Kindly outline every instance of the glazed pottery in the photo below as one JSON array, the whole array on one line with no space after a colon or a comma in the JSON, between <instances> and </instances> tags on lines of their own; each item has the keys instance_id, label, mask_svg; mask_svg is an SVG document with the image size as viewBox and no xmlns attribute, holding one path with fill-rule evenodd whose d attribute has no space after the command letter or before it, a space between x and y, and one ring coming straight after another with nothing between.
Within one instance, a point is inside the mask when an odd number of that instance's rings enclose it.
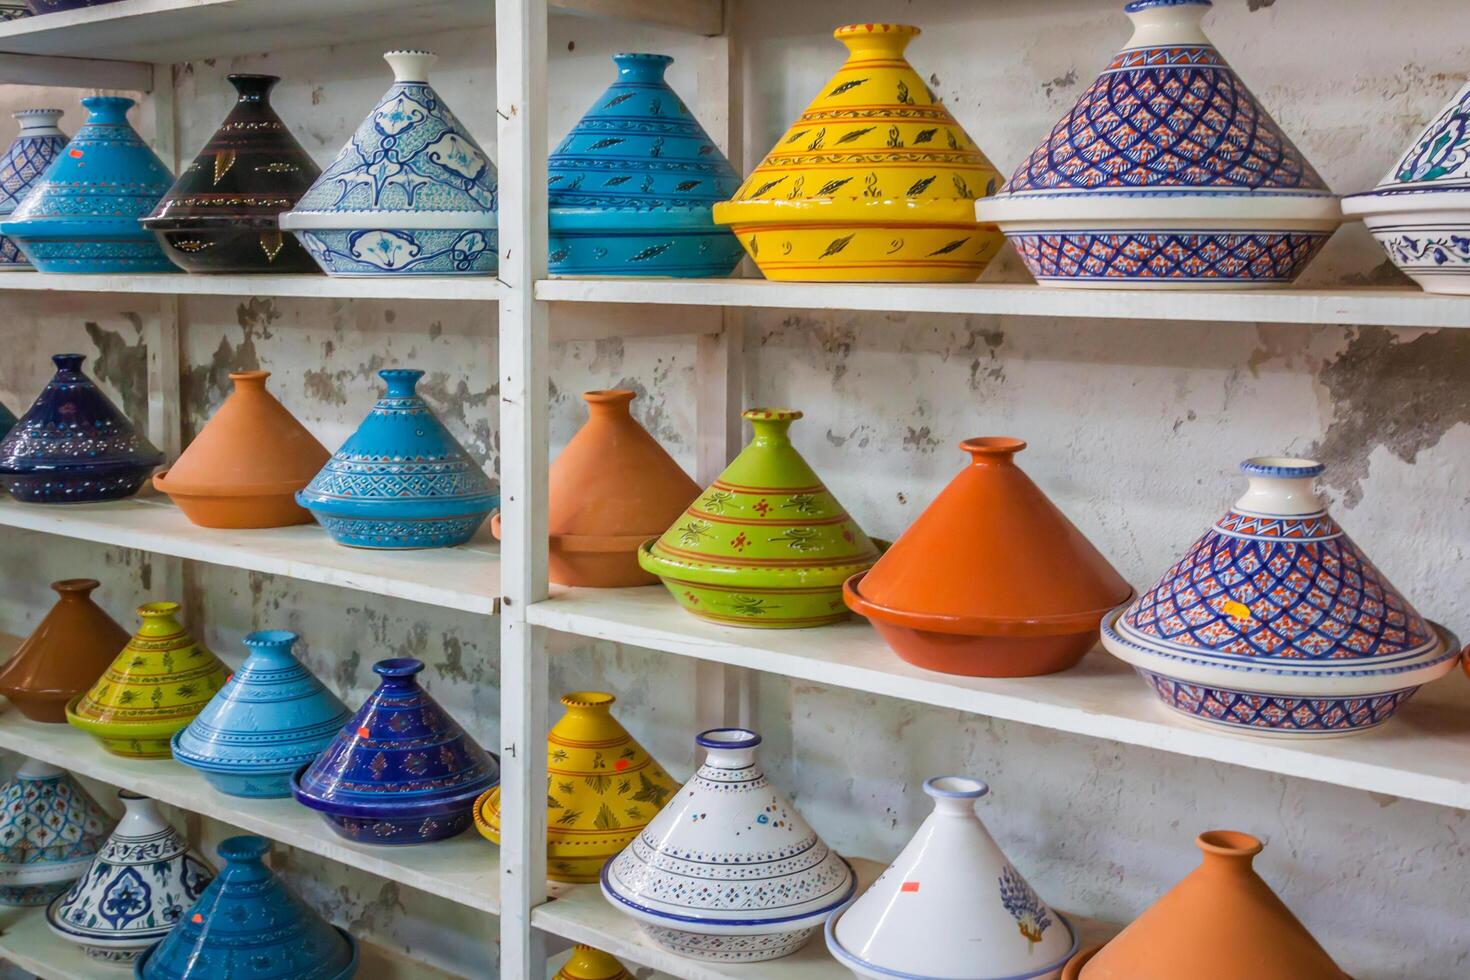
<instances>
[{"instance_id":1,"label":"glazed pottery","mask_svg":"<svg viewBox=\"0 0 1470 980\"><path fill-rule=\"evenodd\" d=\"M57 767L35 760L25 760L0 790L0 906L44 906L63 892L83 874L105 840L113 821L74 778Z\"/></svg>"},{"instance_id":2,"label":"glazed pottery","mask_svg":"<svg viewBox=\"0 0 1470 980\"><path fill-rule=\"evenodd\" d=\"M175 760L200 770L217 791L243 797L290 797L290 776L325 750L351 714L338 698L320 683L291 653L298 636L285 630L268 630L249 633L243 641L250 655L196 718L174 736L170 747Z\"/></svg>"},{"instance_id":3,"label":"glazed pottery","mask_svg":"<svg viewBox=\"0 0 1470 980\"><path fill-rule=\"evenodd\" d=\"M18 500L36 503L77 503L113 500L132 496L164 458L83 371L83 354L57 354L51 358L58 370L29 409L0 442L0 482Z\"/></svg>"},{"instance_id":4,"label":"glazed pottery","mask_svg":"<svg viewBox=\"0 0 1470 980\"><path fill-rule=\"evenodd\" d=\"M1165 705L1191 721L1244 734L1316 738L1360 732L1381 724L1422 685L1452 670L1459 648L1453 635L1422 618L1334 521L1312 485L1325 468L1313 460L1263 456L1241 464L1250 484L1246 493L1154 585L1133 602L1106 615L1101 636L1108 651L1133 666Z\"/></svg>"},{"instance_id":5,"label":"glazed pottery","mask_svg":"<svg viewBox=\"0 0 1470 980\"><path fill-rule=\"evenodd\" d=\"M578 944L573 949L568 959L552 980L633 980L633 975L627 971L617 959L603 951L584 944Z\"/></svg>"},{"instance_id":6,"label":"glazed pottery","mask_svg":"<svg viewBox=\"0 0 1470 980\"><path fill-rule=\"evenodd\" d=\"M788 428L803 415L800 411L760 408L742 413L754 429L754 438L720 476L660 538L648 540L638 551L642 568L660 577L675 599L695 616L724 624L772 628L809 627L840 621L848 615L842 600L842 582L869 567L878 559L878 549L826 488L791 443Z\"/></svg>"},{"instance_id":7,"label":"glazed pottery","mask_svg":"<svg viewBox=\"0 0 1470 980\"><path fill-rule=\"evenodd\" d=\"M67 138L57 125L64 111L57 109L27 109L12 115L20 124L20 131L0 161L0 222L4 221L15 209L31 186L38 180L67 143ZM16 244L7 237L0 236L0 271L23 271L33 268ZM5 7L0 3L0 22L11 18L4 17Z\"/></svg>"},{"instance_id":8,"label":"glazed pottery","mask_svg":"<svg viewBox=\"0 0 1470 980\"><path fill-rule=\"evenodd\" d=\"M23 0L0 0L0 23L16 20L26 17L31 16L31 11Z\"/></svg>"},{"instance_id":9,"label":"glazed pottery","mask_svg":"<svg viewBox=\"0 0 1470 980\"><path fill-rule=\"evenodd\" d=\"M1134 23L1134 36L993 198L976 204L979 219L997 223L1042 285L1097 287L1253 288L1289 284L1300 274L1341 221L1338 200L1200 29L1210 0L1134 0L1123 7Z\"/></svg>"},{"instance_id":10,"label":"glazed pottery","mask_svg":"<svg viewBox=\"0 0 1470 980\"><path fill-rule=\"evenodd\" d=\"M1204 856L1201 864L1104 947L1077 954L1065 969L1063 980L1178 980L1182 964L1187 964L1189 980L1349 980L1252 867L1252 860L1264 847L1258 839L1244 833L1217 830L1201 834L1196 841Z\"/></svg>"},{"instance_id":11,"label":"glazed pottery","mask_svg":"<svg viewBox=\"0 0 1470 980\"><path fill-rule=\"evenodd\" d=\"M296 503L295 497L331 457L328 451L266 388L267 370L230 373L233 391L171 468L154 476L154 488L169 495L194 524L217 528L265 528L312 522L311 515Z\"/></svg>"},{"instance_id":12,"label":"glazed pottery","mask_svg":"<svg viewBox=\"0 0 1470 980\"><path fill-rule=\"evenodd\" d=\"M227 680L228 670L210 651L193 640L176 618L180 606L173 602L154 602L138 607L142 626L85 694L75 696L66 706L67 722L95 737L107 751L120 756L139 758L169 758L171 737L196 717Z\"/></svg>"},{"instance_id":13,"label":"glazed pottery","mask_svg":"<svg viewBox=\"0 0 1470 980\"><path fill-rule=\"evenodd\" d=\"M833 36L849 48L848 59L729 201L714 206L715 221L729 225L766 277L774 280L972 282L1000 249L1002 235L975 220L974 199L994 193L1002 177L904 57L905 48L920 32L916 26L868 23L838 27Z\"/></svg>"},{"instance_id":14,"label":"glazed pottery","mask_svg":"<svg viewBox=\"0 0 1470 980\"><path fill-rule=\"evenodd\" d=\"M1015 464L1013 457L1027 445L1019 439L981 436L959 444L972 460L869 571L856 574L845 584L844 597L850 608L867 617L898 656L921 667L969 676L1027 676L1050 673L1074 666L1098 641L1098 622L1104 613L1133 596L1133 590L1077 528Z\"/></svg>"},{"instance_id":15,"label":"glazed pottery","mask_svg":"<svg viewBox=\"0 0 1470 980\"><path fill-rule=\"evenodd\" d=\"M631 842L680 787L609 712L615 696L597 692L575 692L560 698L567 711L549 732L547 801L548 841L547 877L555 881L574 883L597 882L601 866ZM500 843L500 792L497 786L476 802L476 827L489 840Z\"/></svg>"},{"instance_id":16,"label":"glazed pottery","mask_svg":"<svg viewBox=\"0 0 1470 980\"><path fill-rule=\"evenodd\" d=\"M334 926L276 876L262 861L272 845L260 836L242 835L221 841L217 851L225 866L168 936L138 959L133 970L136 980L348 980L357 972L357 942L344 930Z\"/></svg>"},{"instance_id":17,"label":"glazed pottery","mask_svg":"<svg viewBox=\"0 0 1470 980\"><path fill-rule=\"evenodd\" d=\"M105 671L129 641L129 634L89 598L100 582L90 579L72 579L50 583L59 599L39 625L0 668L0 692L27 717L37 722L66 723L65 707L73 697L87 690Z\"/></svg>"},{"instance_id":18,"label":"glazed pottery","mask_svg":"<svg viewBox=\"0 0 1470 980\"><path fill-rule=\"evenodd\" d=\"M667 276L687 277L728 276L740 262L742 249L730 231L714 223L710 206L732 195L740 181L732 166L663 76L673 59L663 54L614 54L617 76L549 157L549 198L550 272L560 275Z\"/></svg>"},{"instance_id":19,"label":"glazed pottery","mask_svg":"<svg viewBox=\"0 0 1470 980\"><path fill-rule=\"evenodd\" d=\"M337 832L348 839L377 844L417 844L453 837L470 826L476 798L499 781L499 763L458 726L415 681L424 664L412 658L380 660L373 669L381 678L379 685L316 761L300 768L292 779L292 791L298 802L318 811Z\"/></svg>"},{"instance_id":20,"label":"glazed pottery","mask_svg":"<svg viewBox=\"0 0 1470 980\"><path fill-rule=\"evenodd\" d=\"M1429 293L1470 294L1470 83L1466 84L1417 137L1411 146L1371 192L1346 196L1342 204L1345 215L1361 218L1395 264Z\"/></svg>"},{"instance_id":21,"label":"glazed pottery","mask_svg":"<svg viewBox=\"0 0 1470 980\"><path fill-rule=\"evenodd\" d=\"M161 202L141 223L153 232L171 262L191 273L316 273L318 266L294 237L282 233L278 215L295 204L321 172L270 105L270 91L280 79L273 75L233 74L226 76L238 93L238 100L205 147L164 196Z\"/></svg>"},{"instance_id":22,"label":"glazed pottery","mask_svg":"<svg viewBox=\"0 0 1470 980\"><path fill-rule=\"evenodd\" d=\"M25 0L32 12L37 15L53 12L78 9L95 6L99 6L117 2L119 0Z\"/></svg>"},{"instance_id":23,"label":"glazed pottery","mask_svg":"<svg viewBox=\"0 0 1470 980\"><path fill-rule=\"evenodd\" d=\"M473 460L415 390L423 371L395 369L378 371L388 389L356 431L296 497L338 543L354 547L392 549L451 547L471 539L500 498L478 463Z\"/></svg>"},{"instance_id":24,"label":"glazed pottery","mask_svg":"<svg viewBox=\"0 0 1470 980\"><path fill-rule=\"evenodd\" d=\"M955 775L926 780L922 788L934 801L934 809L898 857L860 897L826 921L826 941L831 954L856 976L883 980L894 977L977 980L1054 980L1077 948L1077 936L1066 918L1045 904L999 848L975 813L975 802L989 791L984 782Z\"/></svg>"},{"instance_id":25,"label":"glazed pottery","mask_svg":"<svg viewBox=\"0 0 1470 980\"><path fill-rule=\"evenodd\" d=\"M487 156L428 82L428 71L436 57L423 51L393 51L384 56L394 71L395 82L336 158L289 213L280 216L280 228L293 232L325 272L334 276L373 276L491 274L497 269L497 177Z\"/></svg>"},{"instance_id":26,"label":"glazed pottery","mask_svg":"<svg viewBox=\"0 0 1470 980\"><path fill-rule=\"evenodd\" d=\"M176 271L153 236L137 222L155 207L174 180L167 167L128 124L127 112L134 104L133 99L101 96L81 99L90 117L9 217L0 222L0 233L13 238L38 271L50 273L139 273Z\"/></svg>"},{"instance_id":27,"label":"glazed pottery","mask_svg":"<svg viewBox=\"0 0 1470 980\"><path fill-rule=\"evenodd\" d=\"M160 814L153 800L122 789L118 794L126 812L85 872L68 891L53 900L46 910L47 923L61 938L80 945L89 956L109 963L130 964L147 948L167 936L214 878L214 868L190 850L184 838Z\"/></svg>"}]
</instances>

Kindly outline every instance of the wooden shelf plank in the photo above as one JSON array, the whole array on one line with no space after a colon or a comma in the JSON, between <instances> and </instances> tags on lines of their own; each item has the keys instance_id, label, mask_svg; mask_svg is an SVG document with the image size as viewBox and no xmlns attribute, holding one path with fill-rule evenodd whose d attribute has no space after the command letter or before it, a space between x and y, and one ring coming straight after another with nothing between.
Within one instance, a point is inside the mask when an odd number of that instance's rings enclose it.
<instances>
[{"instance_id":1,"label":"wooden shelf plank","mask_svg":"<svg viewBox=\"0 0 1470 980\"><path fill-rule=\"evenodd\" d=\"M55 292L113 293L194 296L247 296L403 300L498 301L501 284L492 276L372 278L336 278L323 275L262 275L110 274L93 275L49 274L27 271L0 273L0 290Z\"/></svg>"}]
</instances>

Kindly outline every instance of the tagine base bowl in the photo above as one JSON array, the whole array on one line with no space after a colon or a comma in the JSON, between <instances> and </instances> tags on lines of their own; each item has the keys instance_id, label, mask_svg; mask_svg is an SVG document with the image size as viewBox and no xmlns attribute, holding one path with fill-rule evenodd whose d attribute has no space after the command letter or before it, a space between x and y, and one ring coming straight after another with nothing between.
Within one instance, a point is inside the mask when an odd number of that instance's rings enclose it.
<instances>
[{"instance_id":1,"label":"tagine base bowl","mask_svg":"<svg viewBox=\"0 0 1470 980\"><path fill-rule=\"evenodd\" d=\"M1430 212L1404 212L1384 214L1365 214L1362 221L1396 267L1427 293L1449 295L1470 295L1470 211L1447 210ZM1344 212L1351 213L1352 197L1344 202Z\"/></svg>"},{"instance_id":2,"label":"tagine base bowl","mask_svg":"<svg viewBox=\"0 0 1470 980\"><path fill-rule=\"evenodd\" d=\"M148 477L151 468L83 477L75 473L59 472L56 479L43 474L6 474L3 479L6 489L19 502L41 504L75 504L105 502L124 499L136 495Z\"/></svg>"},{"instance_id":3,"label":"tagine base bowl","mask_svg":"<svg viewBox=\"0 0 1470 980\"><path fill-rule=\"evenodd\" d=\"M324 273L333 278L397 278L407 276L429 276L494 275L498 269L498 234L495 228L473 228L414 227L410 229L305 227L288 221L301 245Z\"/></svg>"},{"instance_id":4,"label":"tagine base bowl","mask_svg":"<svg viewBox=\"0 0 1470 980\"><path fill-rule=\"evenodd\" d=\"M352 950L352 958L348 965L339 973L323 980L352 980L359 970L359 950L356 940L345 930L338 926L332 925ZM133 973L135 980L142 980L146 975L147 965L151 956L160 944L154 944L143 951L142 955L137 957L133 965Z\"/></svg>"},{"instance_id":5,"label":"tagine base bowl","mask_svg":"<svg viewBox=\"0 0 1470 980\"><path fill-rule=\"evenodd\" d=\"M157 242L174 264L188 274L231 275L321 274L321 269L295 237L272 228L258 228L236 223L212 227L182 224L174 228L151 226Z\"/></svg>"},{"instance_id":6,"label":"tagine base bowl","mask_svg":"<svg viewBox=\"0 0 1470 980\"><path fill-rule=\"evenodd\" d=\"M648 278L724 278L730 276L746 254L727 229L711 224L709 208L670 208L655 212L627 210L627 228L613 229L605 222L622 212L605 209L552 209L550 213L549 242L550 253L549 272L555 276L582 276Z\"/></svg>"},{"instance_id":7,"label":"tagine base bowl","mask_svg":"<svg viewBox=\"0 0 1470 980\"><path fill-rule=\"evenodd\" d=\"M728 963L750 963L771 961L793 955L803 948L816 932L818 925L790 932L735 935L716 935L688 932L643 922L640 928L656 946L683 958L705 962Z\"/></svg>"},{"instance_id":8,"label":"tagine base bowl","mask_svg":"<svg viewBox=\"0 0 1470 980\"><path fill-rule=\"evenodd\" d=\"M176 732L188 724L188 718L176 723L127 726L116 724L99 724L95 721L76 715L76 708L85 695L77 694L66 705L67 721L73 726L92 735L108 753L127 758L150 759L168 759L172 758L171 741Z\"/></svg>"},{"instance_id":9,"label":"tagine base bowl","mask_svg":"<svg viewBox=\"0 0 1470 980\"><path fill-rule=\"evenodd\" d=\"M380 518L342 517L327 514L317 510L315 518L337 544L364 550L412 550L455 547L466 543L473 538L488 515L488 511L435 519L390 517Z\"/></svg>"},{"instance_id":10,"label":"tagine base bowl","mask_svg":"<svg viewBox=\"0 0 1470 980\"><path fill-rule=\"evenodd\" d=\"M0 907L41 907L49 905L53 900L70 889L74 882L69 881L52 882L29 885L16 885L0 887Z\"/></svg>"},{"instance_id":11,"label":"tagine base bowl","mask_svg":"<svg viewBox=\"0 0 1470 980\"><path fill-rule=\"evenodd\" d=\"M312 515L296 503L295 494L300 485L293 485L279 489L234 493L205 492L197 493L169 485L167 469L153 475L153 484L156 490L167 495L192 523L198 526L217 529L262 529L314 523Z\"/></svg>"}]
</instances>

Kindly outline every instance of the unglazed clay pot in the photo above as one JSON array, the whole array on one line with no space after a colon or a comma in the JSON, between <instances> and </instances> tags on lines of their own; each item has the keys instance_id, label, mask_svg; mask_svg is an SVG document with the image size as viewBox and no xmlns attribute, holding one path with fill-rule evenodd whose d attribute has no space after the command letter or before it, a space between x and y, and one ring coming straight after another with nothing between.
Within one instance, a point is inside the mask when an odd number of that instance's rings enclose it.
<instances>
[{"instance_id":1,"label":"unglazed clay pot","mask_svg":"<svg viewBox=\"0 0 1470 980\"><path fill-rule=\"evenodd\" d=\"M85 872L104 841L113 821L70 774L45 762L29 759L22 762L11 779L0 786L0 906L46 906Z\"/></svg>"},{"instance_id":2,"label":"unglazed clay pot","mask_svg":"<svg viewBox=\"0 0 1470 980\"><path fill-rule=\"evenodd\" d=\"M92 579L72 579L50 583L59 598L51 611L0 669L0 692L34 722L66 723L66 703L86 690L101 676L129 641L129 634L89 597L100 583Z\"/></svg>"},{"instance_id":3,"label":"unglazed clay pot","mask_svg":"<svg viewBox=\"0 0 1470 980\"><path fill-rule=\"evenodd\" d=\"M19 133L0 159L0 222L10 215L31 187L43 174L67 143L67 138L57 125L64 112L58 109L26 109L12 114L20 125ZM0 271L24 271L34 268L13 240L0 235ZM12 18L5 17L6 5L0 2L0 23ZM0 424L0 437L5 432Z\"/></svg>"},{"instance_id":4,"label":"unglazed clay pot","mask_svg":"<svg viewBox=\"0 0 1470 980\"><path fill-rule=\"evenodd\" d=\"M1133 590L1077 528L1015 464L1014 458L1027 444L1007 437L980 437L959 444L972 460L870 570L853 576L844 586L844 599L855 612L868 617L884 640L906 661L931 669L972 676L1029 676L1055 672L1075 665L1097 642L1099 618L1108 610L1132 597Z\"/></svg>"},{"instance_id":5,"label":"unglazed clay pot","mask_svg":"<svg viewBox=\"0 0 1470 980\"><path fill-rule=\"evenodd\" d=\"M627 971L617 959L605 952L585 944L578 944L573 949L566 962L552 980L633 980L633 975Z\"/></svg>"},{"instance_id":6,"label":"unglazed clay pot","mask_svg":"<svg viewBox=\"0 0 1470 980\"><path fill-rule=\"evenodd\" d=\"M1105 946L1078 954L1067 964L1062 980L1178 980L1186 974L1190 980L1350 980L1272 890L1252 869L1252 860L1263 848L1261 841L1247 834L1220 830L1203 833L1196 839L1204 857L1201 864Z\"/></svg>"},{"instance_id":7,"label":"unglazed clay pot","mask_svg":"<svg viewBox=\"0 0 1470 980\"><path fill-rule=\"evenodd\" d=\"M266 390L267 370L230 373L234 390L171 468L154 475L154 487L170 496L193 523L212 528L267 528L312 522L311 514L296 503L295 494L305 488L331 457L329 451Z\"/></svg>"}]
</instances>

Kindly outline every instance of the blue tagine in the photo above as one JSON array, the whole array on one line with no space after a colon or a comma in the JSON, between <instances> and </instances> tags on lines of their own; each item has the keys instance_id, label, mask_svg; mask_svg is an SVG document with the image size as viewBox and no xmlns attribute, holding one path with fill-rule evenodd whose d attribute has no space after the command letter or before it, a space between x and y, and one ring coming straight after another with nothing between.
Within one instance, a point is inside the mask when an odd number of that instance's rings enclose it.
<instances>
[{"instance_id":1,"label":"blue tagine","mask_svg":"<svg viewBox=\"0 0 1470 980\"><path fill-rule=\"evenodd\" d=\"M106 838L112 821L78 782L60 768L35 760L27 760L21 764L12 778L0 787L0 906L39 906L47 904L84 873Z\"/></svg>"},{"instance_id":2,"label":"blue tagine","mask_svg":"<svg viewBox=\"0 0 1470 980\"><path fill-rule=\"evenodd\" d=\"M346 931L329 923L271 872L262 861L271 846L263 837L245 835L225 839L217 849L226 866L167 938L146 952L133 968L136 980L351 980L357 970L357 944Z\"/></svg>"},{"instance_id":3,"label":"blue tagine","mask_svg":"<svg viewBox=\"0 0 1470 980\"><path fill-rule=\"evenodd\" d=\"M296 499L341 544L362 548L405 549L455 546L471 539L500 499L488 477L415 391L423 371L399 369L378 372L388 389L363 422Z\"/></svg>"},{"instance_id":4,"label":"blue tagine","mask_svg":"<svg viewBox=\"0 0 1470 980\"><path fill-rule=\"evenodd\" d=\"M215 788L226 794L245 797L290 797L290 776L325 750L350 714L340 700L320 683L291 653L298 634L282 630L252 631L243 641L251 653L239 669L193 721L173 737L171 744L174 759L201 771Z\"/></svg>"},{"instance_id":5,"label":"blue tagine","mask_svg":"<svg viewBox=\"0 0 1470 980\"><path fill-rule=\"evenodd\" d=\"M26 109L13 114L20 125L20 131L0 161L0 222L4 221L15 209L33 184L38 180L66 145L67 138L56 125L64 112L57 109ZM22 271L34 268L13 240L0 235L0 271Z\"/></svg>"},{"instance_id":6,"label":"blue tagine","mask_svg":"<svg viewBox=\"0 0 1470 980\"><path fill-rule=\"evenodd\" d=\"M19 500L38 503L75 503L119 499L135 494L149 474L163 462L163 454L138 432L127 418L82 370L83 354L57 354L52 359L58 370L33 404L0 441L0 484Z\"/></svg>"},{"instance_id":7,"label":"blue tagine","mask_svg":"<svg viewBox=\"0 0 1470 980\"><path fill-rule=\"evenodd\" d=\"M739 186L739 175L663 77L673 58L656 54L615 54L618 76L558 146L549 161L550 235L550 271L555 274L702 277L728 276L739 263L744 251L730 229L713 223L711 205L730 198Z\"/></svg>"},{"instance_id":8,"label":"blue tagine","mask_svg":"<svg viewBox=\"0 0 1470 980\"><path fill-rule=\"evenodd\" d=\"M151 233L138 223L154 209L173 183L173 175L126 121L134 100L117 97L89 97L81 101L90 114L86 122L8 218L0 223L0 233L13 238L38 271L64 273L135 273L176 271Z\"/></svg>"},{"instance_id":9,"label":"blue tagine","mask_svg":"<svg viewBox=\"0 0 1470 980\"><path fill-rule=\"evenodd\" d=\"M293 232L325 272L334 276L370 276L491 274L497 269L497 176L491 161L428 82L428 71L437 57L423 51L395 51L384 54L396 77L393 85L334 160L291 211L280 216L280 228Z\"/></svg>"},{"instance_id":10,"label":"blue tagine","mask_svg":"<svg viewBox=\"0 0 1470 980\"><path fill-rule=\"evenodd\" d=\"M415 681L424 664L415 658L384 659L373 666L382 681L319 759L298 771L291 786L297 801L322 813L331 826L345 838L370 843L395 845L424 843L455 836L470 826L475 798L499 783L499 761L471 739Z\"/></svg>"}]
</instances>

